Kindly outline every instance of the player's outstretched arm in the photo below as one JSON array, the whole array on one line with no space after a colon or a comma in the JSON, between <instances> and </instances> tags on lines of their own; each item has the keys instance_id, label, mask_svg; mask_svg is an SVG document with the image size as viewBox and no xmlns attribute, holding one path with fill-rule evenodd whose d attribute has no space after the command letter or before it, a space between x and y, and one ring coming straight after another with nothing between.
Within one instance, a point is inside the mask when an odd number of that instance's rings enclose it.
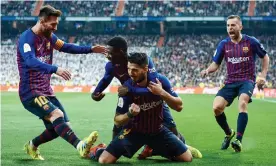
<instances>
[{"instance_id":1,"label":"player's outstretched arm","mask_svg":"<svg viewBox=\"0 0 276 166\"><path fill-rule=\"evenodd\" d=\"M159 78L163 80L158 81L160 80L156 79L157 83L151 82L150 83L148 87L148 88L153 94L161 96L162 99L167 103L169 107L179 112L183 109L182 104L182 100L173 90L168 79L167 78L163 76L163 77Z\"/></svg>"},{"instance_id":2,"label":"player's outstretched arm","mask_svg":"<svg viewBox=\"0 0 276 166\"><path fill-rule=\"evenodd\" d=\"M221 63L224 58L224 46L226 42L226 40L222 40L218 45L215 52L213 56L213 61L207 69L202 70L200 74L201 74L202 77L204 77L210 73L216 72L219 67Z\"/></svg>"},{"instance_id":3,"label":"player's outstretched arm","mask_svg":"<svg viewBox=\"0 0 276 166\"><path fill-rule=\"evenodd\" d=\"M80 54L95 53L107 54L107 48L104 46L99 45L91 46L81 46L70 43L67 43L61 40L54 34L52 34L52 41L54 44L54 48L59 51L74 54Z\"/></svg>"},{"instance_id":4,"label":"player's outstretched arm","mask_svg":"<svg viewBox=\"0 0 276 166\"><path fill-rule=\"evenodd\" d=\"M148 90L150 89L146 88L134 87L128 86L126 85L130 83L126 82L125 81L124 85L120 86L118 89L118 95L121 97L127 95L128 93L136 95L144 95L153 94Z\"/></svg>"},{"instance_id":5,"label":"player's outstretched arm","mask_svg":"<svg viewBox=\"0 0 276 166\"><path fill-rule=\"evenodd\" d=\"M100 101L105 95L106 94L102 93L111 82L114 77L112 70L113 70L112 64L110 62L106 64L105 68L105 72L104 76L100 81L94 91L91 95L92 99L96 101Z\"/></svg>"},{"instance_id":6,"label":"player's outstretched arm","mask_svg":"<svg viewBox=\"0 0 276 166\"><path fill-rule=\"evenodd\" d=\"M212 62L208 68L201 71L201 76L204 77L210 73L212 73L218 70L219 66L216 62Z\"/></svg>"}]
</instances>

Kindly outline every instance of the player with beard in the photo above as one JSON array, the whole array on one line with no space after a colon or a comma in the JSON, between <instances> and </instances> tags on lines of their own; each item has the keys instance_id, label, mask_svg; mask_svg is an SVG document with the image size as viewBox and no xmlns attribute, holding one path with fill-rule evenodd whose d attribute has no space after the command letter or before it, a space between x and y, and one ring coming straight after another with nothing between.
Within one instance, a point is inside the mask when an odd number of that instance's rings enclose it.
<instances>
[{"instance_id":1,"label":"player with beard","mask_svg":"<svg viewBox=\"0 0 276 166\"><path fill-rule=\"evenodd\" d=\"M251 97L252 96L256 79L256 67L255 63L257 56L262 60L262 70L259 78L256 83L259 88L264 88L266 78L269 65L269 57L262 44L254 37L240 33L243 27L240 17L236 15L232 15L227 18L227 30L229 37L221 41L217 47L213 57L213 63L206 69L200 73L203 77L218 70L223 59L225 60L227 71L227 77L225 81L225 86L220 89L215 98L213 104L213 109L217 123L222 128L226 135L223 141L221 148L223 150L228 148L231 140L235 135L235 131L229 127L224 111L226 107L230 106L235 98L238 96L239 101L238 106L239 113L237 123L237 133L236 140L231 143L232 148L237 152L242 151L242 140L248 121L248 112L247 107L248 103L252 102Z\"/></svg>"},{"instance_id":2,"label":"player with beard","mask_svg":"<svg viewBox=\"0 0 276 166\"><path fill-rule=\"evenodd\" d=\"M102 144L92 148L88 157L92 159L96 159L100 163L108 164L109 163L115 163L122 155L126 157L131 158L144 144L148 145L154 149L156 153L171 160L183 162L191 162L193 157L187 146L175 135L166 127L163 126L163 103L166 102L169 107L179 112L182 110L182 101L172 89L168 79L164 76L159 74L156 75L156 80L154 81L149 80L148 68L149 60L147 55L143 53L130 53L128 57L128 73L131 79L126 80L123 86L127 86L129 89L138 88L148 88L151 94L145 95L139 95L132 93L118 99L118 103L114 119L116 126L123 126L123 130L111 142L107 147Z\"/></svg>"},{"instance_id":3,"label":"player with beard","mask_svg":"<svg viewBox=\"0 0 276 166\"><path fill-rule=\"evenodd\" d=\"M120 36L116 36L107 42L108 52L107 58L111 61L105 65L105 72L104 76L100 81L92 94L92 98L96 101L100 101L105 95L103 92L106 88L111 82L114 77L118 79L122 85L130 78L128 74L127 67L127 51L128 47L127 42L124 38ZM167 104L163 103L163 125L172 131L184 144L185 140L181 134L177 130L176 125L171 114ZM151 92L147 88L126 86L121 86L118 91L120 96L125 96L126 94L145 95L151 95ZM138 159L145 159L153 155L156 155L153 150L153 149L148 146L145 146L142 152L139 154ZM149 80L155 80L157 74L154 67L153 63L150 57L148 57L149 64L148 65L148 76ZM201 158L202 156L198 150L190 146L188 146L192 152L194 158ZM113 130L113 134L112 139L121 131L121 127L114 125Z\"/></svg>"},{"instance_id":4,"label":"player with beard","mask_svg":"<svg viewBox=\"0 0 276 166\"><path fill-rule=\"evenodd\" d=\"M98 134L97 132L92 132L88 137L88 138L82 141L78 138L70 126L68 117L63 107L59 101L55 96L53 90L50 85L50 79L52 74L54 73L66 80L71 80L71 73L66 69L52 65L53 53L53 49L63 52L75 54L100 53L106 54L106 50L104 46L79 46L72 44L66 43L57 37L53 32L57 30L57 26L59 22L58 17L60 17L62 13L51 6L47 5L42 7L39 14L39 19L35 26L22 33L18 41L17 48L17 61L20 78L19 87L19 93L20 99L23 105L27 110L41 119L44 123L46 129L39 135L25 144L25 150L33 159L40 160L44 160L39 151L37 146L53 140L59 136L76 148L82 157L87 156L90 148L97 138Z\"/></svg>"}]
</instances>

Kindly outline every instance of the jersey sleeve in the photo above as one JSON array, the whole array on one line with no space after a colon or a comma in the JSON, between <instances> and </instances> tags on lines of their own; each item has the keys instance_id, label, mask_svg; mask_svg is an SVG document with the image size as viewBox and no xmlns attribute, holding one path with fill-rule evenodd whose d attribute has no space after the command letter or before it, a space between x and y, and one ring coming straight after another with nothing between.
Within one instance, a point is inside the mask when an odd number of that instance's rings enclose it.
<instances>
[{"instance_id":1,"label":"jersey sleeve","mask_svg":"<svg viewBox=\"0 0 276 166\"><path fill-rule=\"evenodd\" d=\"M51 74L56 72L57 70L57 66L56 66L41 62L36 56L35 49L34 41L32 36L27 36L25 35L20 37L18 44L20 54L24 60L27 66L32 69L47 74Z\"/></svg>"},{"instance_id":2,"label":"jersey sleeve","mask_svg":"<svg viewBox=\"0 0 276 166\"><path fill-rule=\"evenodd\" d=\"M114 77L113 73L113 69L112 64L111 62L108 62L105 67L105 72L104 76L100 81L95 89L93 93L98 93L99 91L99 93L103 92L106 88L111 82Z\"/></svg>"},{"instance_id":3,"label":"jersey sleeve","mask_svg":"<svg viewBox=\"0 0 276 166\"><path fill-rule=\"evenodd\" d=\"M135 87L131 86L131 83L128 79L123 85L123 86L127 86L129 90L129 94L130 93L134 95L147 95L152 93L146 88L139 87Z\"/></svg>"},{"instance_id":4,"label":"jersey sleeve","mask_svg":"<svg viewBox=\"0 0 276 166\"><path fill-rule=\"evenodd\" d=\"M179 97L178 96L174 90L173 89L170 83L170 82L167 77L163 76L164 75L159 75L158 80L159 78L159 80L162 84L162 88L171 95L175 97Z\"/></svg>"},{"instance_id":5,"label":"jersey sleeve","mask_svg":"<svg viewBox=\"0 0 276 166\"><path fill-rule=\"evenodd\" d=\"M213 56L213 60L216 64L220 65L224 57L224 49L225 41L223 41L225 40L221 41L217 47L215 52Z\"/></svg>"},{"instance_id":6,"label":"jersey sleeve","mask_svg":"<svg viewBox=\"0 0 276 166\"><path fill-rule=\"evenodd\" d=\"M251 43L252 41L253 51L261 58L263 58L267 53L267 52L264 48L264 46L258 41L260 40L258 40L254 37L252 37Z\"/></svg>"},{"instance_id":7,"label":"jersey sleeve","mask_svg":"<svg viewBox=\"0 0 276 166\"><path fill-rule=\"evenodd\" d=\"M155 67L153 62L151 58L148 56L148 72L151 73L156 73Z\"/></svg>"},{"instance_id":8,"label":"jersey sleeve","mask_svg":"<svg viewBox=\"0 0 276 166\"><path fill-rule=\"evenodd\" d=\"M123 114L128 112L129 111L130 101L128 96L123 96L125 97L119 97L118 100L116 111L117 114Z\"/></svg>"},{"instance_id":9,"label":"jersey sleeve","mask_svg":"<svg viewBox=\"0 0 276 166\"><path fill-rule=\"evenodd\" d=\"M148 79L151 80L155 80L157 77L158 73L157 73L154 65L152 59L148 56L149 63L148 66Z\"/></svg>"},{"instance_id":10,"label":"jersey sleeve","mask_svg":"<svg viewBox=\"0 0 276 166\"><path fill-rule=\"evenodd\" d=\"M84 54L91 53L92 51L91 47L93 46L79 46L71 43L67 43L58 38L55 34L52 34L51 39L55 49L59 51L73 54Z\"/></svg>"}]
</instances>

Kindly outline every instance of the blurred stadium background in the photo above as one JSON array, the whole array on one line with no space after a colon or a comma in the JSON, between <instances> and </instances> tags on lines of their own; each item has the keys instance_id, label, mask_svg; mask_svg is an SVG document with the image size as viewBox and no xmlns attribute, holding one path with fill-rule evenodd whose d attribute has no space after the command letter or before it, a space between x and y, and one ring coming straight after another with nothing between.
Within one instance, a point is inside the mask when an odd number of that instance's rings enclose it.
<instances>
[{"instance_id":1,"label":"blurred stadium background","mask_svg":"<svg viewBox=\"0 0 276 166\"><path fill-rule=\"evenodd\" d=\"M116 35L123 35L129 42L129 52L134 51L145 52L153 58L157 71L167 76L177 91L186 95L181 95L187 107L184 106L185 113L176 116L176 121L180 129L190 142L202 150L207 159L197 160L195 164L211 165L232 164L274 165L276 156L259 156L265 150L267 154L274 153L275 147L274 143L275 134L270 129L268 122L272 123L276 116L275 108L276 86L276 1L179 1L169 1L165 0L153 1L53 1L13 1L1 0L1 105L3 120L2 126L3 130L2 157L3 165L37 165L37 162L32 163L27 160L27 156L20 151L22 145L36 133L38 134L43 125L22 108L17 94L9 91L17 91L19 79L16 61L16 42L20 34L28 28L32 27L36 22L38 13L41 6L48 4L60 9L63 13L56 33L58 37L67 42L85 45L98 44L105 44L108 39ZM225 21L226 17L232 14L237 14L241 16L244 28L243 33L254 36L262 42L270 57L270 67L267 77L265 95L268 99L264 101L256 100L250 107L255 114L246 134L245 140L250 141L245 147L248 152L238 156L238 160L232 161L232 154L226 154L218 150L220 142L213 141L222 139L222 133L216 125L211 111L212 99L224 80L226 75L224 66L216 73L201 79L199 72L210 64L218 42L227 36ZM110 142L113 112L116 105L116 94L109 94L101 103L96 103L90 100L88 93L57 93L68 111L75 130L84 136L93 129L102 132L104 142ZM53 75L51 84L56 92L91 92L104 74L104 66L107 61L103 55L94 54L82 55L72 55L59 52L54 52L54 64L69 69L73 74L72 80L67 82ZM47 165L66 165L69 161L75 165L87 164L87 162L79 159L72 151L71 147L59 140L43 147L42 153L51 157L51 161ZM232 124L236 124L237 105L233 104L229 119ZM114 79L111 87L105 92L116 92L116 87L120 83ZM260 61L257 59L257 72L261 71ZM265 127L268 136L264 136L262 132ZM258 121L267 121L257 126ZM190 95L195 93L212 95ZM141 164L152 164L151 160ZM60 156L64 160L59 164ZM209 117L205 122L202 117ZM130 163L137 163L134 158ZM51 150L59 147L59 151ZM203 132L201 126L206 126ZM128 160L121 160L128 164ZM266 111L265 114L259 110ZM19 125L25 129L18 128ZM161 165L168 163L157 163ZM211 134L207 131L215 133ZM214 160L218 160L217 164Z\"/></svg>"}]
</instances>

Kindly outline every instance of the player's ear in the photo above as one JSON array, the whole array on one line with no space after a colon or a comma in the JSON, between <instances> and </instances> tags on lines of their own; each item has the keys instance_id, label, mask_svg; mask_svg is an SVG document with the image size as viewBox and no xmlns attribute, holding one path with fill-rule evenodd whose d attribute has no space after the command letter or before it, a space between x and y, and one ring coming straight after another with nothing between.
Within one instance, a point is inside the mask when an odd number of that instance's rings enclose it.
<instances>
[{"instance_id":1,"label":"player's ear","mask_svg":"<svg viewBox=\"0 0 276 166\"><path fill-rule=\"evenodd\" d=\"M148 72L148 66L147 64L144 68L144 71L147 72Z\"/></svg>"},{"instance_id":2,"label":"player's ear","mask_svg":"<svg viewBox=\"0 0 276 166\"><path fill-rule=\"evenodd\" d=\"M44 17L40 17L39 20L41 24L45 23L45 18Z\"/></svg>"},{"instance_id":3,"label":"player's ear","mask_svg":"<svg viewBox=\"0 0 276 166\"><path fill-rule=\"evenodd\" d=\"M127 56L127 53L122 49L120 49L120 53L126 56Z\"/></svg>"}]
</instances>

